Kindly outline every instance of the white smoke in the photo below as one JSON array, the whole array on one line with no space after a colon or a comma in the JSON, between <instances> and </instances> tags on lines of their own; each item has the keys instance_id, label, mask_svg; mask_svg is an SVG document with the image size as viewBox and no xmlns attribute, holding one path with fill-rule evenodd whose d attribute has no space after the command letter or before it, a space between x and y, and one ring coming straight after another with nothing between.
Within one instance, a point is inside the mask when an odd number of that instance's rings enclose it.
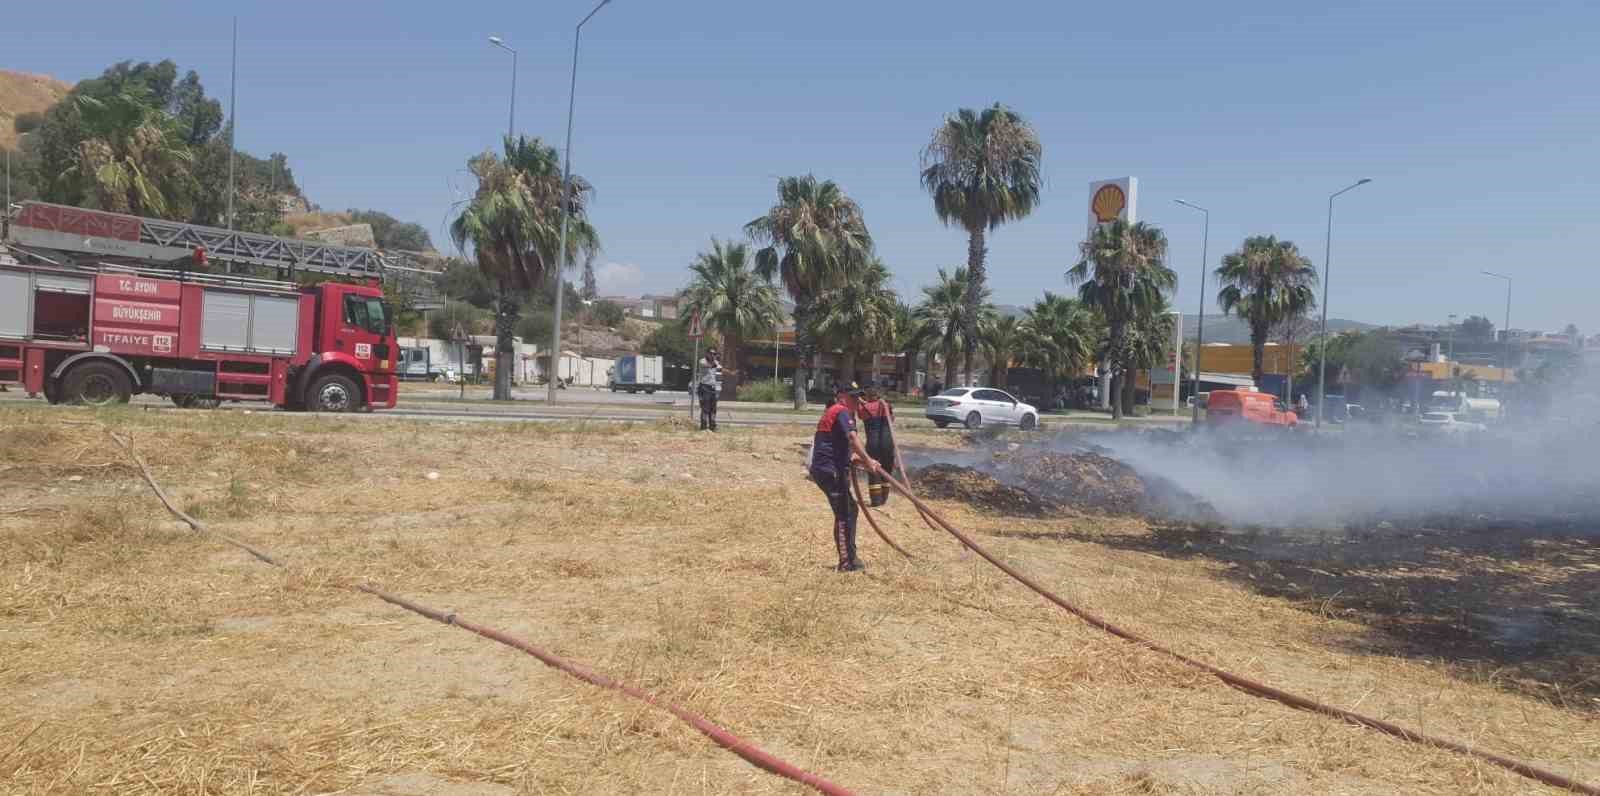
<instances>
[{"instance_id":1,"label":"white smoke","mask_svg":"<svg viewBox=\"0 0 1600 796\"><path fill-rule=\"evenodd\" d=\"M1239 439L1210 433L1174 434L1108 433L1085 439L1144 474L1160 476L1209 503L1231 525L1326 528L1381 519L1436 514L1563 519L1585 514L1600 521L1600 480L1595 467L1600 451L1600 435L1594 426L1445 436L1412 436L1391 429L1353 426L1344 431L1316 436L1303 432L1266 439Z\"/></svg>"}]
</instances>

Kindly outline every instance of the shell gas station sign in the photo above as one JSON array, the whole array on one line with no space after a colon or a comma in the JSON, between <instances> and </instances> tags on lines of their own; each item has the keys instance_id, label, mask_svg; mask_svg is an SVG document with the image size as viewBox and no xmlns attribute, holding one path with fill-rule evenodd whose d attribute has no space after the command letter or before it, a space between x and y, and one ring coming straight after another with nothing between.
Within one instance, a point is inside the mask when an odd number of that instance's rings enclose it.
<instances>
[{"instance_id":1,"label":"shell gas station sign","mask_svg":"<svg viewBox=\"0 0 1600 796\"><path fill-rule=\"evenodd\" d=\"M1137 177L1122 177L1091 182L1089 187L1088 232L1092 235L1095 229L1104 224L1120 219L1131 223L1136 221Z\"/></svg>"},{"instance_id":2,"label":"shell gas station sign","mask_svg":"<svg viewBox=\"0 0 1600 796\"><path fill-rule=\"evenodd\" d=\"M1091 239L1099 226L1119 220L1131 223L1136 222L1137 192L1137 177L1121 177L1090 182L1089 192L1086 239ZM1111 376L1108 369L1100 374L1100 408L1110 408L1110 386Z\"/></svg>"}]
</instances>

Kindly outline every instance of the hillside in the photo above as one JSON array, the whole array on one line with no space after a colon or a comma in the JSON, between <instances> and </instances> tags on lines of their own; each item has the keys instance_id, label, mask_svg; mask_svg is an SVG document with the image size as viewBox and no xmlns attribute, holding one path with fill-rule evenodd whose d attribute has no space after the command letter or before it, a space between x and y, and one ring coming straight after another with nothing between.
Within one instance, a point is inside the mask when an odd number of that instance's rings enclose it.
<instances>
[{"instance_id":1,"label":"hillside","mask_svg":"<svg viewBox=\"0 0 1600 796\"><path fill-rule=\"evenodd\" d=\"M1250 331L1247 323L1236 317L1207 312L1205 319L1204 335L1207 343L1221 343L1244 344L1250 342ZM1328 318L1328 329L1336 334L1348 331L1365 331L1378 327L1373 324L1338 318ZM1187 313L1183 317L1185 338L1193 338L1198 316ZM996 310L1004 316L1020 316L1026 311L1025 307L1014 305L997 305Z\"/></svg>"},{"instance_id":2,"label":"hillside","mask_svg":"<svg viewBox=\"0 0 1600 796\"><path fill-rule=\"evenodd\" d=\"M1235 316L1225 316L1208 312L1205 318L1204 335L1207 343L1224 343L1245 344L1250 342L1250 330L1247 323ZM1352 320L1330 317L1327 322L1329 331L1335 334L1351 331L1366 331L1377 327L1376 325ZM1184 318L1185 336L1192 338L1197 319L1197 315L1185 313Z\"/></svg>"},{"instance_id":3,"label":"hillside","mask_svg":"<svg viewBox=\"0 0 1600 796\"><path fill-rule=\"evenodd\" d=\"M23 72L0 69L0 148L14 149L18 138L13 125L17 114L46 111L70 91L71 85L51 77Z\"/></svg>"}]
</instances>

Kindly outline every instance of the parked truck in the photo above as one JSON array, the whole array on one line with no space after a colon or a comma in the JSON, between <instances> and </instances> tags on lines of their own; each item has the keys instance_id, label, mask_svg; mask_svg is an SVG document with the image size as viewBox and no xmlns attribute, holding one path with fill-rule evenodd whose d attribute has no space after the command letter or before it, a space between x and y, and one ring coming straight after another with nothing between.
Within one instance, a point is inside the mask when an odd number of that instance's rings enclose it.
<instances>
[{"instance_id":1,"label":"parked truck","mask_svg":"<svg viewBox=\"0 0 1600 796\"><path fill-rule=\"evenodd\" d=\"M455 382L459 370L458 360L465 345L431 338L398 338L399 353L396 365L397 377L403 380L438 382L443 381Z\"/></svg>"},{"instance_id":2,"label":"parked truck","mask_svg":"<svg viewBox=\"0 0 1600 796\"><path fill-rule=\"evenodd\" d=\"M4 243L10 255L0 267L0 384L15 384L54 403L115 404L141 393L166 396L182 407L225 400L260 401L290 409L339 412L396 405L395 330L379 284L382 268L374 252L31 202L9 221ZM223 251L221 261L355 278L359 283L325 281L313 286L208 270L207 243ZM161 268L129 263L161 263Z\"/></svg>"},{"instance_id":3,"label":"parked truck","mask_svg":"<svg viewBox=\"0 0 1600 796\"><path fill-rule=\"evenodd\" d=\"M625 355L615 358L614 371L609 385L612 392L626 391L633 395L641 391L650 394L663 387L663 361L661 356Z\"/></svg>"}]
</instances>

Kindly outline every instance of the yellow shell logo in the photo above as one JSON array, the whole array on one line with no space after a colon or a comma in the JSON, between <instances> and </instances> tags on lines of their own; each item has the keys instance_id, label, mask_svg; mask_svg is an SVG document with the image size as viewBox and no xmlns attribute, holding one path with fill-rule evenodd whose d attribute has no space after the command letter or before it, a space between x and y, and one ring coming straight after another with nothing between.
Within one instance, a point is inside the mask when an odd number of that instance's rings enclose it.
<instances>
[{"instance_id":1,"label":"yellow shell logo","mask_svg":"<svg viewBox=\"0 0 1600 796\"><path fill-rule=\"evenodd\" d=\"M1091 209L1095 216L1098 223L1107 223L1117 219L1126 206L1126 196L1121 187L1115 184L1107 184L1097 190L1091 202Z\"/></svg>"}]
</instances>

